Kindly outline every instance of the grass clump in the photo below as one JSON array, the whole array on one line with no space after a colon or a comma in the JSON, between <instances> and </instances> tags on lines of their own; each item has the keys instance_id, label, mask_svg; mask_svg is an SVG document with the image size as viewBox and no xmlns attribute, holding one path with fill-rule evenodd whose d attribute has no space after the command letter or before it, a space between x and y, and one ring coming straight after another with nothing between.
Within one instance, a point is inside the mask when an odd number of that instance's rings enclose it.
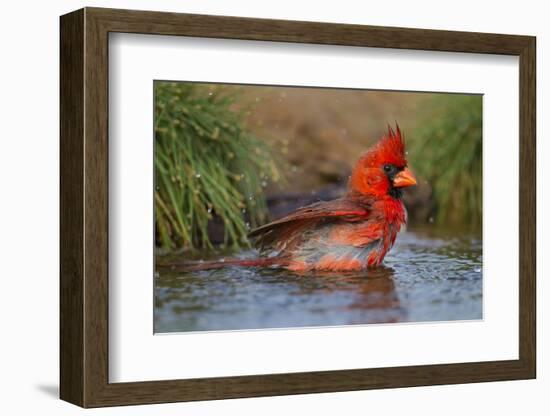
<instances>
[{"instance_id":1,"label":"grass clump","mask_svg":"<svg viewBox=\"0 0 550 416\"><path fill-rule=\"evenodd\" d=\"M431 185L436 208L435 222L441 224L480 227L482 219L482 95L443 95L434 99L431 104L426 103L429 113L421 121L413 133L414 139L410 142L411 163L422 177Z\"/></svg>"},{"instance_id":2,"label":"grass clump","mask_svg":"<svg viewBox=\"0 0 550 416\"><path fill-rule=\"evenodd\" d=\"M266 145L243 128L243 113L234 109L235 92L228 93L220 86L210 86L179 82L155 82L154 88L155 100L155 193L155 221L158 245L168 251L187 249L212 249L214 245L208 233L209 222L216 216L223 222L224 244L236 247L248 244L246 236L250 228L263 222L267 213L263 190L268 180L279 181L279 172Z\"/></svg>"}]
</instances>

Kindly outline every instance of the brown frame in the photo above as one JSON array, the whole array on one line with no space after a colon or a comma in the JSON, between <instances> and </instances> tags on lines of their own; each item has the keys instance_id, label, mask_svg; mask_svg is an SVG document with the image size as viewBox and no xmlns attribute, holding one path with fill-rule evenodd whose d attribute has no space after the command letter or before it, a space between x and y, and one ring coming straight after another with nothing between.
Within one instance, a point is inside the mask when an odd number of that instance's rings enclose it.
<instances>
[{"instance_id":1,"label":"brown frame","mask_svg":"<svg viewBox=\"0 0 550 416\"><path fill-rule=\"evenodd\" d=\"M60 217L60 398L84 407L138 404L356 390L536 378L535 285L536 243L535 172L536 38L523 36L322 23L92 8L86 8L61 16L60 62L61 66L60 119L61 140ZM511 55L519 56L520 74L520 181L519 360L297 373L122 383L109 383L108 374L108 38L109 32L118 32L358 46Z\"/></svg>"}]
</instances>

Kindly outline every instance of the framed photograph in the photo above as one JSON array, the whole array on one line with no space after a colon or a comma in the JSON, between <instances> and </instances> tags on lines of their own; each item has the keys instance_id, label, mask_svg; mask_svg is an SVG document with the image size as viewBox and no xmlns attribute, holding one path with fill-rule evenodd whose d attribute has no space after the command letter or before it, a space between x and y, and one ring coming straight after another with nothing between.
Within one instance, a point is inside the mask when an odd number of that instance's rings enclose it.
<instances>
[{"instance_id":1,"label":"framed photograph","mask_svg":"<svg viewBox=\"0 0 550 416\"><path fill-rule=\"evenodd\" d=\"M93 407L524 379L536 377L535 288L535 79L535 37L92 8L84 8L61 17L61 147L60 398L83 407Z\"/></svg>"}]
</instances>

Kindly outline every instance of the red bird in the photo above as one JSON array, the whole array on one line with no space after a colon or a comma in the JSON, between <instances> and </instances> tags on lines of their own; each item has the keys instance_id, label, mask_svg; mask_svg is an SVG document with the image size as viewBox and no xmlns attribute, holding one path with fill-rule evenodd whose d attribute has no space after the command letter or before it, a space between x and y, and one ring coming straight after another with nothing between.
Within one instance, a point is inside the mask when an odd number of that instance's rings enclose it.
<instances>
[{"instance_id":1,"label":"red bird","mask_svg":"<svg viewBox=\"0 0 550 416\"><path fill-rule=\"evenodd\" d=\"M395 131L389 126L388 132L381 140L370 148L356 163L349 181L347 194L341 198L325 202L320 202L301 208L285 217L262 226L252 231L249 236L254 239L261 250L263 257L253 260L231 260L197 265L196 270L222 267L232 265L257 267L278 266L294 271L356 271L379 266L394 243L396 236L402 225L406 223L406 212L401 197L403 188L416 184L416 179L407 166L403 136L398 126Z\"/></svg>"}]
</instances>

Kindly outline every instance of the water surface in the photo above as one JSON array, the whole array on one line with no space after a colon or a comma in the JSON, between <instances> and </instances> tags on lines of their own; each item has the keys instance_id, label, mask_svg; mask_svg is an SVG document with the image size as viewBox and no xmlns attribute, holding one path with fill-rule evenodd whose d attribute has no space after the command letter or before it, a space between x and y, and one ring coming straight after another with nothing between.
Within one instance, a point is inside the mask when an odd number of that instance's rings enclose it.
<instances>
[{"instance_id":1,"label":"water surface","mask_svg":"<svg viewBox=\"0 0 550 416\"><path fill-rule=\"evenodd\" d=\"M233 267L188 273L160 267L155 278L155 333L323 326L384 323L482 319L482 246L479 238L466 235L456 236L433 231L417 231L400 232L394 247L385 258L384 267L360 273L323 273L295 274L285 270ZM252 250L238 254L242 258L253 258L258 254ZM167 260L160 257L159 263Z\"/></svg>"}]
</instances>

